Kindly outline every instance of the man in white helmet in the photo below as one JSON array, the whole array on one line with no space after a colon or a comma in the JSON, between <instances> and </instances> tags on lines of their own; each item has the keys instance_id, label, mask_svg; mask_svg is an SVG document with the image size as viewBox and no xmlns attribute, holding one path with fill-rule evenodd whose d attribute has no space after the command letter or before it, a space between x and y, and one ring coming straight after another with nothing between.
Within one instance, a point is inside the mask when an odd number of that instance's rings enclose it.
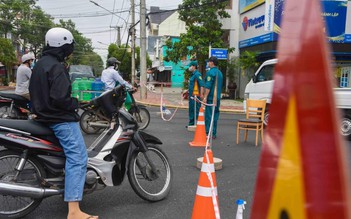
<instances>
[{"instance_id":1,"label":"man in white helmet","mask_svg":"<svg viewBox=\"0 0 351 219\"><path fill-rule=\"evenodd\" d=\"M78 103L77 99L71 97L71 84L68 72L64 64L67 58L73 53L74 47L74 39L72 33L66 29L57 27L51 29L46 33L45 40L45 46L43 50L42 57L36 64L34 68L29 87L33 113L37 115L36 120L47 124L54 132L64 150L66 158L65 171L65 182L64 201L68 202L68 214L67 219L98 218L97 216L91 216L85 213L80 210L79 203L82 199L87 165L87 153L85 144L79 126L79 116L77 112L78 107Z\"/></svg>"},{"instance_id":2,"label":"man in white helmet","mask_svg":"<svg viewBox=\"0 0 351 219\"><path fill-rule=\"evenodd\" d=\"M16 86L15 93L19 95L21 95L28 99L30 99L29 91L28 86L29 88L29 81L31 77L32 72L31 67L35 58L34 55L28 54L24 54L22 57L22 64L18 67L16 77Z\"/></svg>"}]
</instances>

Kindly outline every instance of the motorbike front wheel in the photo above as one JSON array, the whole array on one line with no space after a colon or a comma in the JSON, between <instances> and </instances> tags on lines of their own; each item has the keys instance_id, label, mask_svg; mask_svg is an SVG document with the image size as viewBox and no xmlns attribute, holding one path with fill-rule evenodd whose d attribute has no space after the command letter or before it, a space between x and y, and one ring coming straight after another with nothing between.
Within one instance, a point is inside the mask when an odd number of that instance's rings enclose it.
<instances>
[{"instance_id":1,"label":"motorbike front wheel","mask_svg":"<svg viewBox=\"0 0 351 219\"><path fill-rule=\"evenodd\" d=\"M139 108L139 114L136 112L133 113L133 115L134 119L138 122L139 128L139 130L143 130L147 128L150 122L150 115L149 111L145 108Z\"/></svg>"},{"instance_id":2,"label":"motorbike front wheel","mask_svg":"<svg viewBox=\"0 0 351 219\"><path fill-rule=\"evenodd\" d=\"M17 174L16 167L21 159L21 154L16 152L6 150L4 151L0 151L0 182L5 183L9 183L14 184L19 183L33 186L34 187L40 187L40 182L39 177L45 178L46 174L43 168L38 161L32 158L28 158L23 169L15 180L15 175ZM15 196L9 195L4 195L0 194L0 218L21 218L31 212L41 203L42 199L36 199L28 197Z\"/></svg>"},{"instance_id":3,"label":"motorbike front wheel","mask_svg":"<svg viewBox=\"0 0 351 219\"><path fill-rule=\"evenodd\" d=\"M172 170L166 155L158 146L148 143L147 147L149 152L150 159L156 167L156 173L152 170L143 152L138 151L134 152L128 166L128 178L131 185L136 194L143 199L149 201L154 202L159 201L163 199L167 196L169 192L171 187L172 177Z\"/></svg>"},{"instance_id":4,"label":"motorbike front wheel","mask_svg":"<svg viewBox=\"0 0 351 219\"><path fill-rule=\"evenodd\" d=\"M100 131L101 128L97 127L90 126L89 123L90 122L96 122L98 120L96 115L93 113L89 111L84 111L81 116L80 119L80 126L83 132L87 134L95 134Z\"/></svg>"}]
</instances>

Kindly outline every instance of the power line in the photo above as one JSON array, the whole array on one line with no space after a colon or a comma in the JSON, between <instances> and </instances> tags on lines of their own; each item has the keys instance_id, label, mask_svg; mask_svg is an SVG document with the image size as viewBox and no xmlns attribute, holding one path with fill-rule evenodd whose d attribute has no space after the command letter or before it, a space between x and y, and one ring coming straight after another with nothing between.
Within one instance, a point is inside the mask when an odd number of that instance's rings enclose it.
<instances>
[{"instance_id":1,"label":"power line","mask_svg":"<svg viewBox=\"0 0 351 219\"><path fill-rule=\"evenodd\" d=\"M204 3L200 5L191 6L185 7L180 7L176 9L171 9L165 10L154 12L150 12L146 15L157 14L165 13L169 12L182 10L189 9L197 8L201 7L208 6L216 4L225 3L223 2L227 2L230 0L218 0L214 2L212 2Z\"/></svg>"}]
</instances>

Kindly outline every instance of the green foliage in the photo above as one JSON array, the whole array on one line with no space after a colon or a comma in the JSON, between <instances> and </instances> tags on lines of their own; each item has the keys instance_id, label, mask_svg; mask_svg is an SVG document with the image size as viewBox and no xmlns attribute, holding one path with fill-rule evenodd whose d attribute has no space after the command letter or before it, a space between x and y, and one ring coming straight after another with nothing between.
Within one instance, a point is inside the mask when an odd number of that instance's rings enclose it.
<instances>
[{"instance_id":1,"label":"green foliage","mask_svg":"<svg viewBox=\"0 0 351 219\"><path fill-rule=\"evenodd\" d=\"M189 80L191 76L192 72L190 72L187 68L184 73L184 78L183 89L188 89L189 85Z\"/></svg>"},{"instance_id":2,"label":"green foliage","mask_svg":"<svg viewBox=\"0 0 351 219\"><path fill-rule=\"evenodd\" d=\"M121 61L121 64L119 64L119 68L118 70L123 73L123 75L124 79L130 81L131 79L131 48L128 46L127 48L123 45L119 47L115 44L110 44L108 48L108 57L113 57L117 58L117 60ZM135 51L137 55L135 60L136 68L140 65L140 47L136 47ZM152 65L152 61L150 59L148 55L147 56L147 67L149 67Z\"/></svg>"},{"instance_id":3,"label":"green foliage","mask_svg":"<svg viewBox=\"0 0 351 219\"><path fill-rule=\"evenodd\" d=\"M5 82L4 80L3 83L5 84L13 78L11 78L12 66L17 63L17 61L14 48L10 40L4 38L0 38L0 62L1 62L5 65L8 72L7 78Z\"/></svg>"},{"instance_id":4,"label":"green foliage","mask_svg":"<svg viewBox=\"0 0 351 219\"><path fill-rule=\"evenodd\" d=\"M240 65L239 58L235 58L235 57L228 62L227 67L227 76L229 80L229 82L236 82L240 73Z\"/></svg>"},{"instance_id":5,"label":"green foliage","mask_svg":"<svg viewBox=\"0 0 351 219\"><path fill-rule=\"evenodd\" d=\"M10 40L4 38L0 38L0 62L1 62L6 66L8 67L16 63L17 61L14 48Z\"/></svg>"},{"instance_id":6,"label":"green foliage","mask_svg":"<svg viewBox=\"0 0 351 219\"><path fill-rule=\"evenodd\" d=\"M254 72L253 71L258 67L260 63L258 62L257 62L256 58L258 54L257 52L246 51L242 53L239 60L240 67L242 71L243 76L248 76L246 77L250 78L252 77Z\"/></svg>"},{"instance_id":7,"label":"green foliage","mask_svg":"<svg viewBox=\"0 0 351 219\"><path fill-rule=\"evenodd\" d=\"M40 8L35 8L29 12L25 19L23 19L18 23L21 28L18 32L19 36L23 39L23 48L29 47L29 50L33 52L37 58L40 54L40 53L44 46L44 41L45 35L48 30L54 26L53 19L50 15L45 14Z\"/></svg>"},{"instance_id":8,"label":"green foliage","mask_svg":"<svg viewBox=\"0 0 351 219\"><path fill-rule=\"evenodd\" d=\"M176 63L183 57L189 56L196 57L200 66L205 66L205 61L208 56L208 49L210 44L214 48L227 48L222 38L223 34L222 25L218 18L229 18L230 16L225 10L228 1L223 1L213 2L213 0L183 0L183 3L179 7L179 19L185 22L187 33L181 34L180 37L180 41L173 44L171 40L166 41L166 45L169 49L166 55L166 59ZM230 47L229 52L233 51ZM203 69L202 67L198 69Z\"/></svg>"},{"instance_id":9,"label":"green foliage","mask_svg":"<svg viewBox=\"0 0 351 219\"><path fill-rule=\"evenodd\" d=\"M70 64L77 65L88 65L92 66L95 74L100 76L103 69L103 62L101 58L98 54L93 51L91 40L85 37L77 30L76 31L75 24L70 20L66 21L60 20L58 26L68 29L72 34L74 38L75 44L74 52L73 53L72 57L69 61Z\"/></svg>"},{"instance_id":10,"label":"green foliage","mask_svg":"<svg viewBox=\"0 0 351 219\"><path fill-rule=\"evenodd\" d=\"M48 15L43 12L38 6L35 6L35 0L28 0L24 1L20 0L2 0L0 3L0 26L1 24L0 32L6 36L10 32L12 35L13 44L20 44L22 47L22 52L29 48L36 56L42 48L44 43L43 41L45 34L49 28L53 26L52 18Z\"/></svg>"},{"instance_id":11,"label":"green foliage","mask_svg":"<svg viewBox=\"0 0 351 219\"><path fill-rule=\"evenodd\" d=\"M75 25L72 21L72 20L65 21L61 19L58 26L68 29L72 34L75 42L74 47L73 57L70 59L71 64L81 64L81 60L82 60L84 56L88 55L93 51L92 46L91 40L86 38L77 30L76 29Z\"/></svg>"},{"instance_id":12,"label":"green foliage","mask_svg":"<svg viewBox=\"0 0 351 219\"><path fill-rule=\"evenodd\" d=\"M101 58L97 53L93 52L92 44L90 39L84 37L80 32L76 30L75 25L71 20L66 21L60 20L59 24L55 25L52 17L44 12L40 7L35 5L36 0L0 0L0 35L4 34L5 38L9 32L12 36L12 43L10 42L11 47L13 51L16 46L21 46L20 51L32 51L36 57L40 58L40 52L44 46L45 33L51 28L55 26L58 26L66 28L72 32L75 40L75 49L72 57L69 61L70 64L84 64L93 66L94 69L97 74L101 73L103 66L103 62ZM17 62L15 54L14 57L14 61L9 61L9 65L13 65ZM13 60L10 54L5 59ZM5 53L5 51L1 51L4 47L1 45L0 53Z\"/></svg>"},{"instance_id":13,"label":"green foliage","mask_svg":"<svg viewBox=\"0 0 351 219\"><path fill-rule=\"evenodd\" d=\"M35 4L35 0L29 0L25 1L21 0L1 0L0 3L0 25L1 23L0 33L5 34L5 38L8 33L15 33L15 32L20 30L20 28L19 23L28 12L33 8Z\"/></svg>"},{"instance_id":14,"label":"green foliage","mask_svg":"<svg viewBox=\"0 0 351 219\"><path fill-rule=\"evenodd\" d=\"M83 65L87 65L92 66L93 70L95 76L100 77L103 69L103 61L100 56L96 53L94 52L90 52L83 56L81 56L81 58L79 62L79 64Z\"/></svg>"}]
</instances>

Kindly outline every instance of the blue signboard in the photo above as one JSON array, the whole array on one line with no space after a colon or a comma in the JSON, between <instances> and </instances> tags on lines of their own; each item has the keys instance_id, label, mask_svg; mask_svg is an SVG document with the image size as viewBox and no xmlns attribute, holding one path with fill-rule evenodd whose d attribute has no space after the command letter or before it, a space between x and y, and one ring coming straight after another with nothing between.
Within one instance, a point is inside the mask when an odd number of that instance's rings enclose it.
<instances>
[{"instance_id":1,"label":"blue signboard","mask_svg":"<svg viewBox=\"0 0 351 219\"><path fill-rule=\"evenodd\" d=\"M282 16L284 11L283 7L284 5L284 0L275 0L274 15L274 26L273 31L274 33L273 40L277 40L280 33L281 27Z\"/></svg>"},{"instance_id":2,"label":"blue signboard","mask_svg":"<svg viewBox=\"0 0 351 219\"><path fill-rule=\"evenodd\" d=\"M326 24L327 34L328 38L330 42L340 43L344 43L345 33L346 18L347 10L347 1L322 1L322 6L323 10L322 15L324 18Z\"/></svg>"},{"instance_id":3,"label":"blue signboard","mask_svg":"<svg viewBox=\"0 0 351 219\"><path fill-rule=\"evenodd\" d=\"M347 8L347 0L322 0L321 3L323 11L322 14L326 24L326 29L328 40L335 43L350 43L350 36L345 33L346 20ZM274 29L274 41L277 41L279 36L281 25L282 16L284 12L283 4L284 6L284 0L275 0Z\"/></svg>"},{"instance_id":4,"label":"blue signboard","mask_svg":"<svg viewBox=\"0 0 351 219\"><path fill-rule=\"evenodd\" d=\"M271 42L273 39L273 33L269 33L256 37L244 40L239 42L239 48L241 48L255 45L264 43Z\"/></svg>"},{"instance_id":5,"label":"blue signboard","mask_svg":"<svg viewBox=\"0 0 351 219\"><path fill-rule=\"evenodd\" d=\"M218 58L216 59L222 60L226 60L228 57L228 49L218 48L211 48L210 55L210 56L214 56Z\"/></svg>"},{"instance_id":6,"label":"blue signboard","mask_svg":"<svg viewBox=\"0 0 351 219\"><path fill-rule=\"evenodd\" d=\"M345 34L344 44L345 43L351 43L351 34Z\"/></svg>"}]
</instances>

